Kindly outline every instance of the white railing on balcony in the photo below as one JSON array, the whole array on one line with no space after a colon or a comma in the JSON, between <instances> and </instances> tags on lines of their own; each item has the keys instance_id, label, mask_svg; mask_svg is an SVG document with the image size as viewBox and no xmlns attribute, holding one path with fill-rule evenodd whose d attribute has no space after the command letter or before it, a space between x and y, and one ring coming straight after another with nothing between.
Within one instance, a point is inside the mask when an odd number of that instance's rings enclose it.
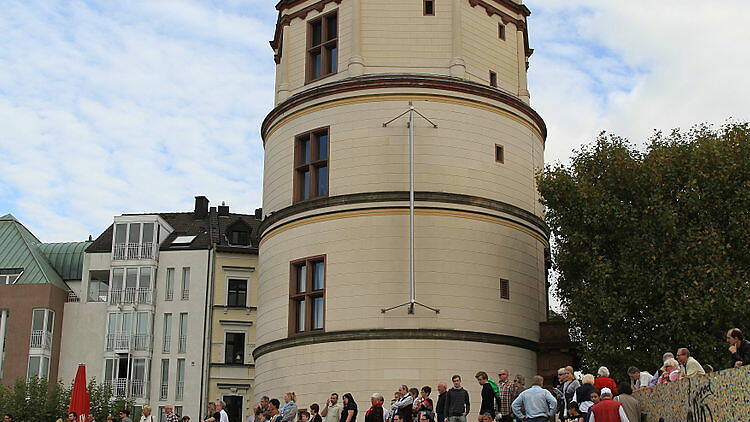
<instances>
[{"instance_id":1,"label":"white railing on balcony","mask_svg":"<svg viewBox=\"0 0 750 422\"><path fill-rule=\"evenodd\" d=\"M125 378L120 378L112 381L112 392L113 396L120 398L127 397L128 387L128 380Z\"/></svg>"},{"instance_id":2,"label":"white railing on balcony","mask_svg":"<svg viewBox=\"0 0 750 422\"><path fill-rule=\"evenodd\" d=\"M187 340L187 336L180 336L179 338L178 349L178 353L185 353L186 349Z\"/></svg>"},{"instance_id":3,"label":"white railing on balcony","mask_svg":"<svg viewBox=\"0 0 750 422\"><path fill-rule=\"evenodd\" d=\"M68 294L66 301L68 303L75 303L80 302L80 298L79 297L75 292L71 291L69 291Z\"/></svg>"},{"instance_id":4,"label":"white railing on balcony","mask_svg":"<svg viewBox=\"0 0 750 422\"><path fill-rule=\"evenodd\" d=\"M167 290L165 293L165 301L169 301L173 300L174 294L173 290Z\"/></svg>"},{"instance_id":5,"label":"white railing on balcony","mask_svg":"<svg viewBox=\"0 0 750 422\"><path fill-rule=\"evenodd\" d=\"M140 351L146 351L151 349L151 335L145 334L135 334L133 337L133 350Z\"/></svg>"},{"instance_id":6,"label":"white railing on balcony","mask_svg":"<svg viewBox=\"0 0 750 422\"><path fill-rule=\"evenodd\" d=\"M176 383L175 399L178 400L182 400L184 393L184 382L181 381Z\"/></svg>"},{"instance_id":7,"label":"white railing on balcony","mask_svg":"<svg viewBox=\"0 0 750 422\"><path fill-rule=\"evenodd\" d=\"M88 294L88 302L107 302L108 300L109 292L107 288L91 288L90 286Z\"/></svg>"},{"instance_id":8,"label":"white railing on balcony","mask_svg":"<svg viewBox=\"0 0 750 422\"><path fill-rule=\"evenodd\" d=\"M162 400L166 400L168 395L168 384L161 384L160 395L160 399Z\"/></svg>"},{"instance_id":9,"label":"white railing on balcony","mask_svg":"<svg viewBox=\"0 0 750 422\"><path fill-rule=\"evenodd\" d=\"M42 330L32 330L30 338L30 348L35 349L51 350L52 344L52 333Z\"/></svg>"},{"instance_id":10,"label":"white railing on balcony","mask_svg":"<svg viewBox=\"0 0 750 422\"><path fill-rule=\"evenodd\" d=\"M183 289L182 292L181 299L184 300L189 300L189 289Z\"/></svg>"},{"instance_id":11,"label":"white railing on balcony","mask_svg":"<svg viewBox=\"0 0 750 422\"><path fill-rule=\"evenodd\" d=\"M170 352L171 340L171 336L167 335L165 335L163 339L163 347L162 352L164 353L168 353Z\"/></svg>"},{"instance_id":12,"label":"white railing on balcony","mask_svg":"<svg viewBox=\"0 0 750 422\"><path fill-rule=\"evenodd\" d=\"M154 297L154 290L149 288L141 288L137 289L133 287L128 287L124 289L112 289L110 295L110 304L145 304L152 305Z\"/></svg>"},{"instance_id":13,"label":"white railing on balcony","mask_svg":"<svg viewBox=\"0 0 750 422\"><path fill-rule=\"evenodd\" d=\"M106 351L121 350L130 350L131 346L131 334L127 333L108 333L106 340Z\"/></svg>"},{"instance_id":14,"label":"white railing on balcony","mask_svg":"<svg viewBox=\"0 0 750 422\"><path fill-rule=\"evenodd\" d=\"M113 260L129 260L150 259L154 258L154 242L145 242L143 243L122 243L113 245Z\"/></svg>"},{"instance_id":15,"label":"white railing on balcony","mask_svg":"<svg viewBox=\"0 0 750 422\"><path fill-rule=\"evenodd\" d=\"M131 397L136 398L144 398L148 397L148 382L143 380L130 380L131 387L130 389L131 393Z\"/></svg>"}]
</instances>

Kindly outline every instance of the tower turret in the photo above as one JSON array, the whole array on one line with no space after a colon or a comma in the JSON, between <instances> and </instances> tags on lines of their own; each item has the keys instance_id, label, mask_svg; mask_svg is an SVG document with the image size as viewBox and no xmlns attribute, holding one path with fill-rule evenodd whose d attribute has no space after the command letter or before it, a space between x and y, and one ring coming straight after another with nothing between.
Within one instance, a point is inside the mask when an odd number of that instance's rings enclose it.
<instances>
[{"instance_id":1,"label":"tower turret","mask_svg":"<svg viewBox=\"0 0 750 422\"><path fill-rule=\"evenodd\" d=\"M352 392L359 402L376 391L388 395L398 385L434 385L457 372L469 381L478 370L492 372L503 367L528 376L535 374L540 322L546 319L545 253L549 238L535 184L535 172L542 167L546 128L540 116L530 107L525 77L529 54L526 18L531 12L518 1L505 0L281 0L273 47L277 64L276 105L262 125L265 154L263 204L259 272L255 394L280 397L285 391L295 391L302 403L322 402L331 391ZM412 315L404 311L380 312L409 299L409 197L408 130L404 120L382 125L407 110L409 102L439 127L417 120L414 125L415 241L415 287L418 300L440 309L439 315L418 307Z\"/></svg>"}]
</instances>

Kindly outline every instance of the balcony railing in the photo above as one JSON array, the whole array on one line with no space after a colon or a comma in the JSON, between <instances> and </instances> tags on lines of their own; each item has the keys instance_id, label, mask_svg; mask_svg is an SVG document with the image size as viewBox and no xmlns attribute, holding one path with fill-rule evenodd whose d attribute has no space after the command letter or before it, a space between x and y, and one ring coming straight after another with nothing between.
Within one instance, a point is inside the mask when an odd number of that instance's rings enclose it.
<instances>
[{"instance_id":1,"label":"balcony railing","mask_svg":"<svg viewBox=\"0 0 750 422\"><path fill-rule=\"evenodd\" d=\"M181 300L189 300L189 289L183 289L182 292L181 296Z\"/></svg>"},{"instance_id":2,"label":"balcony railing","mask_svg":"<svg viewBox=\"0 0 750 422\"><path fill-rule=\"evenodd\" d=\"M30 348L35 349L51 350L52 346L52 333L42 330L32 330L30 338Z\"/></svg>"},{"instance_id":3,"label":"balcony railing","mask_svg":"<svg viewBox=\"0 0 750 422\"><path fill-rule=\"evenodd\" d=\"M90 288L88 294L88 302L107 302L108 300L109 292L108 288Z\"/></svg>"},{"instance_id":4,"label":"balcony railing","mask_svg":"<svg viewBox=\"0 0 750 422\"><path fill-rule=\"evenodd\" d=\"M168 384L163 384L161 385L160 394L160 400L166 400L168 395Z\"/></svg>"},{"instance_id":5,"label":"balcony railing","mask_svg":"<svg viewBox=\"0 0 750 422\"><path fill-rule=\"evenodd\" d=\"M112 289L110 295L110 304L145 304L152 305L154 297L154 290L149 288L140 288L128 287L124 289Z\"/></svg>"},{"instance_id":6,"label":"balcony railing","mask_svg":"<svg viewBox=\"0 0 750 422\"><path fill-rule=\"evenodd\" d=\"M151 350L151 335L145 334L137 334L133 336L133 350L140 351L144 351Z\"/></svg>"},{"instance_id":7,"label":"balcony railing","mask_svg":"<svg viewBox=\"0 0 750 422\"><path fill-rule=\"evenodd\" d=\"M187 340L187 336L181 336L179 337L178 348L178 353L185 353L186 349Z\"/></svg>"},{"instance_id":8,"label":"balcony railing","mask_svg":"<svg viewBox=\"0 0 750 422\"><path fill-rule=\"evenodd\" d=\"M106 351L123 350L130 350L132 337L130 333L108 333L106 340Z\"/></svg>"},{"instance_id":9,"label":"balcony railing","mask_svg":"<svg viewBox=\"0 0 750 422\"><path fill-rule=\"evenodd\" d=\"M79 297L75 292L71 291L69 291L68 294L66 301L68 303L75 303L80 302L80 298Z\"/></svg>"},{"instance_id":10,"label":"balcony railing","mask_svg":"<svg viewBox=\"0 0 750 422\"><path fill-rule=\"evenodd\" d=\"M154 242L146 242L144 243L122 243L113 245L113 260L129 260L150 259L154 258Z\"/></svg>"},{"instance_id":11,"label":"balcony railing","mask_svg":"<svg viewBox=\"0 0 750 422\"><path fill-rule=\"evenodd\" d=\"M163 347L162 352L164 353L168 353L170 352L171 340L171 336L169 335L165 335L163 339Z\"/></svg>"},{"instance_id":12,"label":"balcony railing","mask_svg":"<svg viewBox=\"0 0 750 422\"><path fill-rule=\"evenodd\" d=\"M173 290L167 290L165 293L165 301L169 301L173 300L174 293Z\"/></svg>"},{"instance_id":13,"label":"balcony railing","mask_svg":"<svg viewBox=\"0 0 750 422\"><path fill-rule=\"evenodd\" d=\"M181 381L176 383L175 400L182 400L184 393L184 383L185 382Z\"/></svg>"},{"instance_id":14,"label":"balcony railing","mask_svg":"<svg viewBox=\"0 0 750 422\"><path fill-rule=\"evenodd\" d=\"M131 380L124 378L120 378L105 382L110 386L113 396L119 398L148 398L148 382L143 380Z\"/></svg>"}]
</instances>

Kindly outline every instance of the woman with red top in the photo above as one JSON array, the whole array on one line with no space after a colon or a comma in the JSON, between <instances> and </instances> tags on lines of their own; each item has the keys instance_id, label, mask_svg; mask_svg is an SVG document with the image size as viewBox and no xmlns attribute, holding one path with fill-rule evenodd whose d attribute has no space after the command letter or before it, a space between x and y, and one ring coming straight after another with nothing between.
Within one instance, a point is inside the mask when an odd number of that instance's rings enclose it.
<instances>
[{"instance_id":1,"label":"woman with red top","mask_svg":"<svg viewBox=\"0 0 750 422\"><path fill-rule=\"evenodd\" d=\"M598 369L598 376L595 380L594 385L595 388L601 391L604 388L609 388L613 395L617 395L618 393L617 387L615 381L609 377L610 375L609 369L603 366Z\"/></svg>"}]
</instances>

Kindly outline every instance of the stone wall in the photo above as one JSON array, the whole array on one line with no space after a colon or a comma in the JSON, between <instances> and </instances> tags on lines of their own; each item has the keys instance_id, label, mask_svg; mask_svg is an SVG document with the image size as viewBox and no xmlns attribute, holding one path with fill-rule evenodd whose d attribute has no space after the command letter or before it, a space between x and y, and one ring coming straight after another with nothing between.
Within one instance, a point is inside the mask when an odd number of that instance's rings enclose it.
<instances>
[{"instance_id":1,"label":"stone wall","mask_svg":"<svg viewBox=\"0 0 750 422\"><path fill-rule=\"evenodd\" d=\"M635 397L639 400L648 422L743 422L750 421L750 366L738 369L729 369L717 372L704 377L683 380L634 393Z\"/></svg>"}]
</instances>

